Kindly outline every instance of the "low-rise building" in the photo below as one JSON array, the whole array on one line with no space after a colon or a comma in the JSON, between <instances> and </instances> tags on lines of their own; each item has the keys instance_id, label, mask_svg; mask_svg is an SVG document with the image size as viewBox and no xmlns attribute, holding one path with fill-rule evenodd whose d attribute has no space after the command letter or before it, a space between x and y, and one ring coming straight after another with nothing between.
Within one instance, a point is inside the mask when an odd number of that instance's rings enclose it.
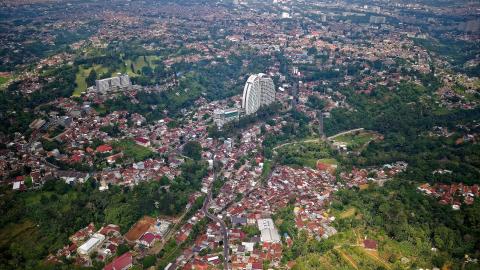
<instances>
[{"instance_id":1,"label":"low-rise building","mask_svg":"<svg viewBox=\"0 0 480 270\"><path fill-rule=\"evenodd\" d=\"M261 241L264 242L272 243L276 243L280 242L280 236L277 230L274 225L273 221L270 217L266 219L258 219L257 221L258 229L260 230L261 234Z\"/></svg>"},{"instance_id":2,"label":"low-rise building","mask_svg":"<svg viewBox=\"0 0 480 270\"><path fill-rule=\"evenodd\" d=\"M77 249L77 253L84 256L89 255L97 248L102 244L105 239L105 236L100 234L96 233L88 240Z\"/></svg>"}]
</instances>

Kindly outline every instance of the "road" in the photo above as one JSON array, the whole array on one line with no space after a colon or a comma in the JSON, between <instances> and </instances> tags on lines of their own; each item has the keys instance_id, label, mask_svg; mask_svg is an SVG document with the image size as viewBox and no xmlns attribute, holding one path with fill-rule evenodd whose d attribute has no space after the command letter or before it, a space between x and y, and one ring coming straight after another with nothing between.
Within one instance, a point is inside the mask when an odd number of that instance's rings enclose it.
<instances>
[{"instance_id":1,"label":"road","mask_svg":"<svg viewBox=\"0 0 480 270\"><path fill-rule=\"evenodd\" d=\"M277 149L285 146L300 143L304 143L317 142L320 140L318 139L308 139L304 140L288 142L284 143L273 148L273 151L277 150ZM334 135L327 138L328 139L327 142L339 136L355 132L364 130L364 128L358 128L356 129L348 130Z\"/></svg>"},{"instance_id":2,"label":"road","mask_svg":"<svg viewBox=\"0 0 480 270\"><path fill-rule=\"evenodd\" d=\"M363 128L356 128L358 129L354 129L342 132L334 135L330 137L328 137L329 140L333 139L339 136L347 134L358 131L362 131L365 129Z\"/></svg>"},{"instance_id":3,"label":"road","mask_svg":"<svg viewBox=\"0 0 480 270\"><path fill-rule=\"evenodd\" d=\"M229 250L228 233L228 229L224 221L208 211L210 203L212 199L212 188L210 187L206 198L203 205L202 210L208 218L217 223L220 224L221 230L221 232L223 236L223 245L224 247L223 251L224 263L224 270L228 270L230 269L229 264ZM214 169L213 180L212 184L216 179L216 174Z\"/></svg>"}]
</instances>

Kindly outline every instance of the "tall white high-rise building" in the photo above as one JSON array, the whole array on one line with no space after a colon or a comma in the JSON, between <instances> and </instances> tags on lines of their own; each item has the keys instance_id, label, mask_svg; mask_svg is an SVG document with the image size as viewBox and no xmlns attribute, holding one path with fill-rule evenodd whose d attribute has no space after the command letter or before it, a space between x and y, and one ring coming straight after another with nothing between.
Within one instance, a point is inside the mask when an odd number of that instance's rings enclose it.
<instances>
[{"instance_id":1,"label":"tall white high-rise building","mask_svg":"<svg viewBox=\"0 0 480 270\"><path fill-rule=\"evenodd\" d=\"M106 92L112 90L112 89L125 88L132 86L132 84L128 75L127 74L121 75L123 74L118 74L118 76L104 79L96 80L96 87L97 91L102 92Z\"/></svg>"},{"instance_id":2,"label":"tall white high-rise building","mask_svg":"<svg viewBox=\"0 0 480 270\"><path fill-rule=\"evenodd\" d=\"M242 102L242 107L247 115L255 113L261 106L271 104L275 99L275 90L273 80L265 74L259 73L250 76L247 81L244 88Z\"/></svg>"}]
</instances>

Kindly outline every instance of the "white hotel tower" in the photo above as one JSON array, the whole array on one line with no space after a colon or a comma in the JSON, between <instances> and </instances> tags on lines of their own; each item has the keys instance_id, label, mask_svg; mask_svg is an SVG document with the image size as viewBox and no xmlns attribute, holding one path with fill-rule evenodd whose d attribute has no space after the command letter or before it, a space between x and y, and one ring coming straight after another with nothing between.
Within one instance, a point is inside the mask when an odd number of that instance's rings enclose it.
<instances>
[{"instance_id":1,"label":"white hotel tower","mask_svg":"<svg viewBox=\"0 0 480 270\"><path fill-rule=\"evenodd\" d=\"M261 106L271 104L275 99L275 90L273 80L265 74L259 73L260 74L251 75L248 79L245 85L243 93L242 102L242 107L247 115L255 113Z\"/></svg>"}]
</instances>

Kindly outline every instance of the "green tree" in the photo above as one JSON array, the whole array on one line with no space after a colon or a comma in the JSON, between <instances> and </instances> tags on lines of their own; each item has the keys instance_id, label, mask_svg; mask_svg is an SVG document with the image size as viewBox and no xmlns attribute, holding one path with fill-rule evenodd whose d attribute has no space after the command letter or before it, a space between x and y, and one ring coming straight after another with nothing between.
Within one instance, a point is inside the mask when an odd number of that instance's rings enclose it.
<instances>
[{"instance_id":1,"label":"green tree","mask_svg":"<svg viewBox=\"0 0 480 270\"><path fill-rule=\"evenodd\" d=\"M146 256L142 261L142 262L144 269L146 269L154 265L155 265L156 259L157 258L153 255L148 255L150 256Z\"/></svg>"},{"instance_id":2,"label":"green tree","mask_svg":"<svg viewBox=\"0 0 480 270\"><path fill-rule=\"evenodd\" d=\"M118 256L120 256L129 251L129 247L125 244L120 244L117 249L116 254Z\"/></svg>"},{"instance_id":3,"label":"green tree","mask_svg":"<svg viewBox=\"0 0 480 270\"><path fill-rule=\"evenodd\" d=\"M202 147L201 146L197 141L188 141L184 146L182 151L184 155L191 158L195 160L200 160L201 158Z\"/></svg>"},{"instance_id":4,"label":"green tree","mask_svg":"<svg viewBox=\"0 0 480 270\"><path fill-rule=\"evenodd\" d=\"M95 81L97 80L97 74L94 68L93 67L89 74L85 80L85 81L87 85L87 86L91 86L95 85Z\"/></svg>"},{"instance_id":5,"label":"green tree","mask_svg":"<svg viewBox=\"0 0 480 270\"><path fill-rule=\"evenodd\" d=\"M321 99L317 96L315 95L311 95L310 97L309 95L306 105L314 109L321 110L323 110L325 106L325 101Z\"/></svg>"}]
</instances>

